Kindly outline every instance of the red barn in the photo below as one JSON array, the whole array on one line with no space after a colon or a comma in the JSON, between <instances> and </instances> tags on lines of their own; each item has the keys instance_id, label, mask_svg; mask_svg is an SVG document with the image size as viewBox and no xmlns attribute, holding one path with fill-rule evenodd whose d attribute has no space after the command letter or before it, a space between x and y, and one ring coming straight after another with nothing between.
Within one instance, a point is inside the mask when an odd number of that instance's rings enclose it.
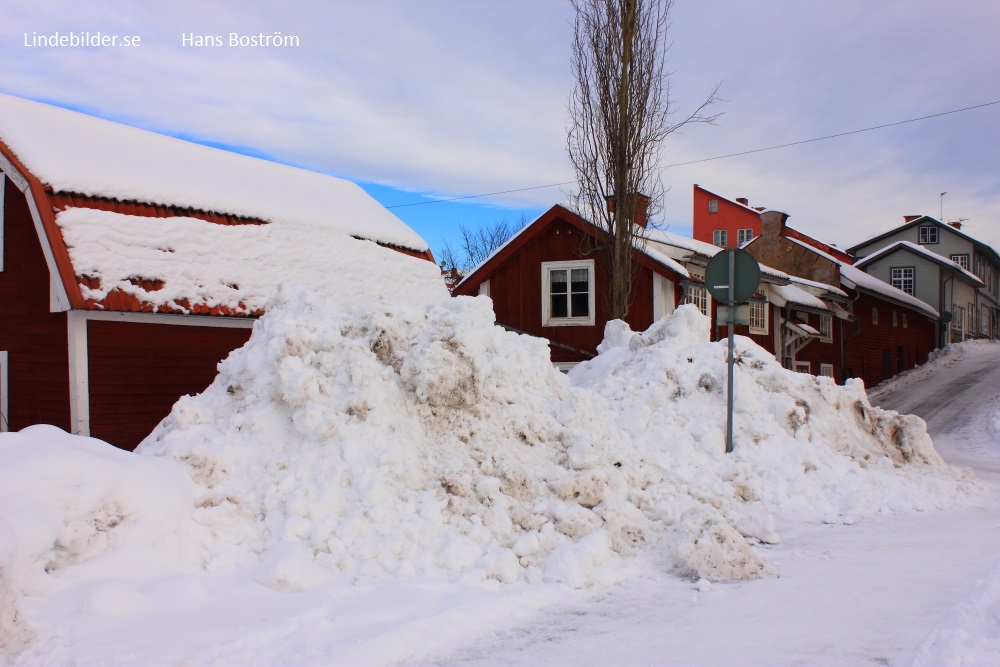
<instances>
[{"instance_id":1,"label":"red barn","mask_svg":"<svg viewBox=\"0 0 1000 667\"><path fill-rule=\"evenodd\" d=\"M51 423L71 432L101 438L123 448L133 449L168 412L178 397L203 390L215 376L217 363L248 339L254 321L283 283L302 284L346 304L372 299L401 299L419 302L448 295L425 242L355 185L329 176L190 143L31 101L0 94L0 348L0 430L17 430L35 423Z\"/></svg>"}]
</instances>

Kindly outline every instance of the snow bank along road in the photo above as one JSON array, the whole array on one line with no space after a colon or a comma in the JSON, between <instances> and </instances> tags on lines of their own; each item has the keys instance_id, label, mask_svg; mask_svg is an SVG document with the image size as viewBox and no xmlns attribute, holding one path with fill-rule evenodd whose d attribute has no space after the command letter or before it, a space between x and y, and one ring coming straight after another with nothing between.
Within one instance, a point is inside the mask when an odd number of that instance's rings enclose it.
<instances>
[{"instance_id":1,"label":"snow bank along road","mask_svg":"<svg viewBox=\"0 0 1000 667\"><path fill-rule=\"evenodd\" d=\"M866 665L1000 665L1000 465L1000 345L966 344L954 347L933 362L872 393L872 403L925 417L939 452L950 464L973 467L977 476L990 485L991 495L983 506L965 510L896 515L849 525L781 527L783 542L767 550L779 576L748 582L706 585L650 574L633 580L595 599L581 601L535 619L527 626L421 664L448 665Z\"/></svg>"}]
</instances>

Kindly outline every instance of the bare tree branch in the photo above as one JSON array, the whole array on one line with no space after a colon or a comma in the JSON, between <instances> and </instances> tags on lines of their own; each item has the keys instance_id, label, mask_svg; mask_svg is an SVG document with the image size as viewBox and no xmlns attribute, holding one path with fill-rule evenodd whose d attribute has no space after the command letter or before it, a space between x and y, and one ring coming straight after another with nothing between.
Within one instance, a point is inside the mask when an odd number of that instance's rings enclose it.
<instances>
[{"instance_id":1,"label":"bare tree branch","mask_svg":"<svg viewBox=\"0 0 1000 667\"><path fill-rule=\"evenodd\" d=\"M714 123L720 114L710 114L707 110L719 101L718 88L692 113L679 122L670 124L671 107L669 74L665 69L666 36L672 0L572 0L576 13L572 58L576 86L569 101L570 125L567 136L568 152L576 173L578 188L574 203L578 211L607 232L607 240L597 246L606 254L610 277L608 296L612 318L625 318L631 301L631 291L638 265L633 261L634 253L645 241L636 224L659 211L664 192L659 169L663 140L670 134L691 123Z\"/></svg>"}]
</instances>

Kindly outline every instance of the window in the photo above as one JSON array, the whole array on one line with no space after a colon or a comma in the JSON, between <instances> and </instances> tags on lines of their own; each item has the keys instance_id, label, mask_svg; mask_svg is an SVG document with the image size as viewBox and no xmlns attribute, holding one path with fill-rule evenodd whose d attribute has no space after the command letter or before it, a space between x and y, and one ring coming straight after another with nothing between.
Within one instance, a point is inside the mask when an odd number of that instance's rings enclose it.
<instances>
[{"instance_id":1,"label":"window","mask_svg":"<svg viewBox=\"0 0 1000 667\"><path fill-rule=\"evenodd\" d=\"M969 270L969 254L953 254L949 256L951 260L962 267L964 269Z\"/></svg>"},{"instance_id":2,"label":"window","mask_svg":"<svg viewBox=\"0 0 1000 667\"><path fill-rule=\"evenodd\" d=\"M575 325L580 326L593 325L595 321L594 310L594 260L551 262L542 262L543 310L543 326L554 326Z\"/></svg>"},{"instance_id":3,"label":"window","mask_svg":"<svg viewBox=\"0 0 1000 667\"><path fill-rule=\"evenodd\" d=\"M914 295L914 275L915 271L913 267L890 268L890 284L894 287L910 295Z\"/></svg>"},{"instance_id":4,"label":"window","mask_svg":"<svg viewBox=\"0 0 1000 667\"><path fill-rule=\"evenodd\" d=\"M939 242L939 229L935 226L931 225L929 226L920 226L918 234L919 242L921 244L935 244Z\"/></svg>"},{"instance_id":5,"label":"window","mask_svg":"<svg viewBox=\"0 0 1000 667\"><path fill-rule=\"evenodd\" d=\"M964 317L964 309L954 304L953 303L952 320L952 330L960 333L963 331Z\"/></svg>"},{"instance_id":6,"label":"window","mask_svg":"<svg viewBox=\"0 0 1000 667\"><path fill-rule=\"evenodd\" d=\"M741 247L745 243L753 239L753 229L738 229L738 243Z\"/></svg>"},{"instance_id":7,"label":"window","mask_svg":"<svg viewBox=\"0 0 1000 667\"><path fill-rule=\"evenodd\" d=\"M693 304L697 306L700 312L704 315L709 316L709 295L707 289L702 284L689 284L685 300L685 304Z\"/></svg>"},{"instance_id":8,"label":"window","mask_svg":"<svg viewBox=\"0 0 1000 667\"><path fill-rule=\"evenodd\" d=\"M768 304L760 290L758 291L759 299L756 295L750 302L750 319L749 321L750 333L757 334L768 334Z\"/></svg>"},{"instance_id":9,"label":"window","mask_svg":"<svg viewBox=\"0 0 1000 667\"><path fill-rule=\"evenodd\" d=\"M901 316L902 322L902 328L907 328L907 314L902 312Z\"/></svg>"},{"instance_id":10,"label":"window","mask_svg":"<svg viewBox=\"0 0 1000 667\"><path fill-rule=\"evenodd\" d=\"M828 342L832 341L832 316L825 314L819 314L819 330L821 334L821 340L824 342Z\"/></svg>"},{"instance_id":11,"label":"window","mask_svg":"<svg viewBox=\"0 0 1000 667\"><path fill-rule=\"evenodd\" d=\"M974 334L976 331L976 309L974 303L969 303L966 313L967 313L967 322L965 330L968 334Z\"/></svg>"},{"instance_id":12,"label":"window","mask_svg":"<svg viewBox=\"0 0 1000 667\"><path fill-rule=\"evenodd\" d=\"M727 230L714 230L713 233L713 244L720 247L727 247L727 240L728 235Z\"/></svg>"},{"instance_id":13,"label":"window","mask_svg":"<svg viewBox=\"0 0 1000 667\"><path fill-rule=\"evenodd\" d=\"M794 371L802 373L811 373L811 366L810 362L806 361L794 361Z\"/></svg>"},{"instance_id":14,"label":"window","mask_svg":"<svg viewBox=\"0 0 1000 667\"><path fill-rule=\"evenodd\" d=\"M820 363L820 376L834 378L834 369L832 364Z\"/></svg>"},{"instance_id":15,"label":"window","mask_svg":"<svg viewBox=\"0 0 1000 667\"><path fill-rule=\"evenodd\" d=\"M718 212L718 200L709 200L708 205L708 209L709 213L713 214Z\"/></svg>"},{"instance_id":16,"label":"window","mask_svg":"<svg viewBox=\"0 0 1000 667\"><path fill-rule=\"evenodd\" d=\"M481 295L490 296L490 280L486 280L479 285L478 294Z\"/></svg>"},{"instance_id":17,"label":"window","mask_svg":"<svg viewBox=\"0 0 1000 667\"><path fill-rule=\"evenodd\" d=\"M892 326L895 327L897 326L897 311L892 311Z\"/></svg>"},{"instance_id":18,"label":"window","mask_svg":"<svg viewBox=\"0 0 1000 667\"><path fill-rule=\"evenodd\" d=\"M878 311L876 307L872 307L872 324L874 325L878 325Z\"/></svg>"}]
</instances>

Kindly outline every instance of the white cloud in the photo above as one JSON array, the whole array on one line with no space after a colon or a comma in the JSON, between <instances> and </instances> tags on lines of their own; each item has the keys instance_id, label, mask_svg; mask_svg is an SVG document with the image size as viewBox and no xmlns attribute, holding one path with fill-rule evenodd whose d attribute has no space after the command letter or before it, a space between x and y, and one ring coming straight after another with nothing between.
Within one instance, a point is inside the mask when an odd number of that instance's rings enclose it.
<instances>
[{"instance_id":1,"label":"white cloud","mask_svg":"<svg viewBox=\"0 0 1000 667\"><path fill-rule=\"evenodd\" d=\"M0 56L7 65L0 90L69 104L154 129L257 150L277 158L343 176L415 190L458 195L560 182L573 178L565 154L565 103L570 90L569 49L571 6L563 2L472 3L459 0L384 0L368 3L171 2L166 3L46 2L0 8ZM1000 5L945 5L924 0L824 3L678 0L674 7L670 59L679 111L689 110L721 80L725 114L717 127L693 127L670 139L664 154L668 164L836 133L1000 99L992 68L999 57L994 28L1000 21ZM969 218L969 231L1000 248L1000 171L993 138L1000 135L1000 105L952 116L791 148L665 170L669 192L664 215L674 230L689 226L691 183L787 211L800 229L843 245L900 222L904 213L938 213L940 191L947 191L944 216ZM143 47L131 50L27 49L22 33L82 30L142 34ZM180 33L277 32L300 35L300 48L257 50L180 48ZM494 199L515 206L547 206L563 196L549 188Z\"/></svg>"}]
</instances>

